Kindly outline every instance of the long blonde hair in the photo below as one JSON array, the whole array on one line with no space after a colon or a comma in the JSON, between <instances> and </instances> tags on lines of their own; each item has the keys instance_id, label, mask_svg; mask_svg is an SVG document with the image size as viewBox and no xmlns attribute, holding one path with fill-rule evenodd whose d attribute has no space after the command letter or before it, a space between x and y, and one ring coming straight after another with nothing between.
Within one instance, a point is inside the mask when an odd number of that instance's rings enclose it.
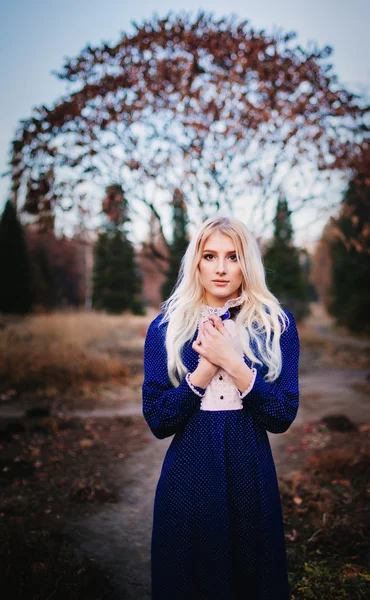
<instances>
[{"instance_id":1,"label":"long blonde hair","mask_svg":"<svg viewBox=\"0 0 370 600\"><path fill-rule=\"evenodd\" d=\"M265 381L274 381L280 373L282 364L279 337L290 322L276 297L268 290L265 280L265 274L261 254L256 240L244 223L233 217L216 216L205 221L196 235L192 238L182 259L177 282L171 296L161 304L163 315L160 325L168 323L165 340L168 359L168 374L173 385L177 386L187 371L181 357L181 352L185 343L193 338L198 326L201 307L204 302L204 289L202 285L198 266L201 259L205 241L213 232L218 231L230 237L234 241L236 254L243 276L240 292L245 299L237 316L235 322L241 341L244 354L255 364L265 364L268 368ZM256 343L258 358L252 350L252 342Z\"/></svg>"}]
</instances>

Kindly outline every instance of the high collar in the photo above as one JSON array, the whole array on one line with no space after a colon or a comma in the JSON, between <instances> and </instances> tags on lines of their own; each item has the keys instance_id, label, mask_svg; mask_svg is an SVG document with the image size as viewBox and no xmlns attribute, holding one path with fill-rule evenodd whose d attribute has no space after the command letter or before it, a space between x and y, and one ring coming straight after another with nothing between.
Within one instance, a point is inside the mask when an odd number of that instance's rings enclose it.
<instances>
[{"instance_id":1,"label":"high collar","mask_svg":"<svg viewBox=\"0 0 370 600\"><path fill-rule=\"evenodd\" d=\"M206 317L210 315L215 316L219 316L223 314L230 308L238 306L242 304L245 300L244 294L242 294L236 298L231 299L227 300L225 304L221 307L213 307L206 304L202 304L201 309L201 317Z\"/></svg>"}]
</instances>

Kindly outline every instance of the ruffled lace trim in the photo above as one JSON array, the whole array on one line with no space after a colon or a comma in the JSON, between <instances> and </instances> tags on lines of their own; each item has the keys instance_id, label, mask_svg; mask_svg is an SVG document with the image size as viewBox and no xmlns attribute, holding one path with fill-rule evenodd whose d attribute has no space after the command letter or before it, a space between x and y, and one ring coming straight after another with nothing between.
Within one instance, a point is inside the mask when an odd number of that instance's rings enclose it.
<instances>
[{"instance_id":1,"label":"ruffled lace trim","mask_svg":"<svg viewBox=\"0 0 370 600\"><path fill-rule=\"evenodd\" d=\"M240 397L240 399L243 399L252 389L254 385L257 373L256 367L255 369L253 366L252 371L252 378L250 383L247 389L242 392L239 390L238 390Z\"/></svg>"},{"instance_id":2,"label":"ruffled lace trim","mask_svg":"<svg viewBox=\"0 0 370 600\"><path fill-rule=\"evenodd\" d=\"M243 294L236 298L228 300L222 307L213 307L206 304L202 304L200 314L201 319L207 318L209 315L216 316L220 316L226 312L230 308L241 305L245 300L245 295Z\"/></svg>"},{"instance_id":3,"label":"ruffled lace trim","mask_svg":"<svg viewBox=\"0 0 370 600\"><path fill-rule=\"evenodd\" d=\"M191 373L189 371L186 375L185 379L192 391L200 397L203 398L205 395L205 391L203 392L198 391L201 390L205 389L198 386L194 386L190 381L189 378Z\"/></svg>"}]
</instances>

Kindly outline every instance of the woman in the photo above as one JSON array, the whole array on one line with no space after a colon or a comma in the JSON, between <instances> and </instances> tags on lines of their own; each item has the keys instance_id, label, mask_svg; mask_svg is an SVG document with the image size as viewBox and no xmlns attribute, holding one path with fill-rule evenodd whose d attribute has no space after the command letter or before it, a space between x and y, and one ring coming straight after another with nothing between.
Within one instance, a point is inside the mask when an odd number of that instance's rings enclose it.
<instances>
[{"instance_id":1,"label":"woman","mask_svg":"<svg viewBox=\"0 0 370 600\"><path fill-rule=\"evenodd\" d=\"M296 417L299 400L298 375L299 339L293 314L282 308L266 286L263 264L257 243L245 225L235 218L217 217L207 220L191 241L183 258L177 285L171 296L163 305L164 312L153 320L147 332L144 355L143 414L153 434L159 439L174 435L165 457L155 495L152 540L152 600L289 600L283 519L277 478L267 432L284 433Z\"/></svg>"}]
</instances>

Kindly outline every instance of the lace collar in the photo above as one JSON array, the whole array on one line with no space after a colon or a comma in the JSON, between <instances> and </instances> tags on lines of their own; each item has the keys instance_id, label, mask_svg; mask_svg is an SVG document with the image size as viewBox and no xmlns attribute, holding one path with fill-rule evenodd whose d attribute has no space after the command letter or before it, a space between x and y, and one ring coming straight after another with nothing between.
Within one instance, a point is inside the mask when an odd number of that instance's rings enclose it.
<instances>
[{"instance_id":1,"label":"lace collar","mask_svg":"<svg viewBox=\"0 0 370 600\"><path fill-rule=\"evenodd\" d=\"M236 298L228 300L222 307L213 307L206 304L202 304L200 314L201 318L206 318L210 315L215 316L220 316L226 312L230 308L241 305L245 300L244 294L242 294Z\"/></svg>"}]
</instances>

